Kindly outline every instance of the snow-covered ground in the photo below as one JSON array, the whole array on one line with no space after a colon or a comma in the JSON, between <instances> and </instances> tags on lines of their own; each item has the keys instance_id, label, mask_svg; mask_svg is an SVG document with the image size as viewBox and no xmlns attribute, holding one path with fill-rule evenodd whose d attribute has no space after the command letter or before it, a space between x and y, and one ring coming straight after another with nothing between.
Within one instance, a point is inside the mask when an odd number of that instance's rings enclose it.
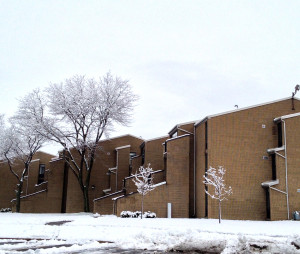
<instances>
[{"instance_id":1,"label":"snow-covered ground","mask_svg":"<svg viewBox=\"0 0 300 254\"><path fill-rule=\"evenodd\" d=\"M93 250L99 250L103 249L103 253L113 253L108 250L112 248L151 250L158 250L158 252L176 250L198 250L217 253L300 253L300 221L277 221L273 222L263 221L240 221L224 220L219 225L218 220L206 219L152 219L120 218L113 216L102 216L91 214L30 214L0 213L0 253L46 253L85 253L93 253Z\"/></svg>"}]
</instances>

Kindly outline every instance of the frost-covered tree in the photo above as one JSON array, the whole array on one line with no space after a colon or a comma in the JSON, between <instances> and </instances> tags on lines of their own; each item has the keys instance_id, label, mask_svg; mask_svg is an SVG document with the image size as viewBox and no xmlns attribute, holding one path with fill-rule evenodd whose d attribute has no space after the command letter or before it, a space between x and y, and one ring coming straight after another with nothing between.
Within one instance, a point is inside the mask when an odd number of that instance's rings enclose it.
<instances>
[{"instance_id":1,"label":"frost-covered tree","mask_svg":"<svg viewBox=\"0 0 300 254\"><path fill-rule=\"evenodd\" d=\"M142 167L139 168L139 172L136 172L136 174L134 174L134 178L132 179L135 184L137 188L138 193L142 196L141 213L141 220L143 216L144 206L144 196L154 189L155 187L153 184L153 171L151 167L150 169L150 165L149 163L147 167L140 166Z\"/></svg>"},{"instance_id":2,"label":"frost-covered tree","mask_svg":"<svg viewBox=\"0 0 300 254\"><path fill-rule=\"evenodd\" d=\"M43 92L36 90L24 97L21 101L24 106L22 111L23 115L33 120L33 124L38 132L48 139L61 145L63 149L64 158L66 162L78 181L81 190L83 195L83 205L85 213L90 211L89 200L89 191L90 179L99 142L102 136L107 134L113 130L113 124L117 124L126 125L130 122L133 109L137 96L133 93L129 82L118 77L113 77L111 73L108 73L98 80L90 79L83 76L74 76L63 83L56 84L52 84Z\"/></svg>"},{"instance_id":3,"label":"frost-covered tree","mask_svg":"<svg viewBox=\"0 0 300 254\"><path fill-rule=\"evenodd\" d=\"M17 179L16 200L16 212L20 212L21 202L20 204L21 195L23 191L23 187L25 176L27 176L31 161L36 152L41 148L45 141L45 138L34 130L28 123L28 119L21 119L16 116L10 119L10 126L5 128L3 119L1 119L1 131L0 138L1 142L0 147L0 155L3 161L7 163L10 171L15 177Z\"/></svg>"},{"instance_id":4,"label":"frost-covered tree","mask_svg":"<svg viewBox=\"0 0 300 254\"><path fill-rule=\"evenodd\" d=\"M207 170L206 174L202 176L206 179L202 182L207 186L212 186L214 191L210 192L206 189L205 190L206 194L210 196L211 198L216 199L218 200L219 206L219 223L221 223L221 203L223 200L227 200L227 198L226 197L232 194L232 190L231 185L227 188L223 178L226 172L225 168L219 165L218 169L211 167Z\"/></svg>"}]
</instances>

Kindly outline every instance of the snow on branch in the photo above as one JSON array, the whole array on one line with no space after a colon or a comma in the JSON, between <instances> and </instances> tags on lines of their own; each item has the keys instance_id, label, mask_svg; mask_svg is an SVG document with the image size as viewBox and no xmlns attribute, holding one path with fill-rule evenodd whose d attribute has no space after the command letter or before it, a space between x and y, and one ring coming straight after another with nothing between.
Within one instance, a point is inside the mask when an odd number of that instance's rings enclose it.
<instances>
[{"instance_id":1,"label":"snow on branch","mask_svg":"<svg viewBox=\"0 0 300 254\"><path fill-rule=\"evenodd\" d=\"M155 189L155 187L157 186L153 185L153 172L154 172L151 167L150 169L150 165L149 163L147 167L140 166L142 167L139 168L139 172L135 174L133 179L132 179L135 184L137 188L137 190L142 196L141 216L141 220L144 209L144 196L151 191Z\"/></svg>"},{"instance_id":2,"label":"snow on branch","mask_svg":"<svg viewBox=\"0 0 300 254\"><path fill-rule=\"evenodd\" d=\"M226 197L232 194L232 190L231 185L227 188L223 178L226 172L225 168L219 165L218 169L211 167L208 169L206 175L203 176L205 180L203 182L205 185L214 187L212 188L215 190L211 193L207 190L204 191L211 197L220 201L222 201L227 198Z\"/></svg>"},{"instance_id":3,"label":"snow on branch","mask_svg":"<svg viewBox=\"0 0 300 254\"><path fill-rule=\"evenodd\" d=\"M203 183L206 185L205 192L208 195L212 198L218 200L219 204L219 223L221 223L221 203L223 200L227 200L227 196L231 195L232 193L232 189L230 185L227 189L224 179L223 179L226 172L225 168L219 165L218 169L216 169L212 167L209 168L205 174L206 175L203 175L204 179ZM213 187L213 190L210 192L208 189L209 185Z\"/></svg>"},{"instance_id":4,"label":"snow on branch","mask_svg":"<svg viewBox=\"0 0 300 254\"><path fill-rule=\"evenodd\" d=\"M145 195L149 192L153 190L155 188L153 184L153 175L152 175L154 171L150 168L150 164L149 163L147 167L140 166L142 167L139 168L139 172L134 175L134 179L132 179L136 186L139 193L144 196Z\"/></svg>"},{"instance_id":5,"label":"snow on branch","mask_svg":"<svg viewBox=\"0 0 300 254\"><path fill-rule=\"evenodd\" d=\"M35 90L20 100L20 105L17 118L22 119L28 119L26 126L34 129L35 133L38 133L48 141L57 143L62 146L63 151L62 155L70 169L77 179L81 190L84 203L84 211L90 212L88 192L91 174L96 156L101 148L99 144L100 139L105 135L106 137L113 129L115 124L126 125L130 123L137 97L133 92L129 81L113 75L109 72L97 80L83 75L76 75L60 83L52 83L45 89L41 91Z\"/></svg>"}]
</instances>

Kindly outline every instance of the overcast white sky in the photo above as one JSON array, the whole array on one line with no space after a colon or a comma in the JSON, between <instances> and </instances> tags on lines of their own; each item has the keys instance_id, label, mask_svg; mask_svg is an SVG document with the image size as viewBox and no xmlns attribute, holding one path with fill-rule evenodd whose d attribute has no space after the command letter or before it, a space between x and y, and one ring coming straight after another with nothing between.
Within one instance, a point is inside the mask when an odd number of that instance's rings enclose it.
<instances>
[{"instance_id":1,"label":"overcast white sky","mask_svg":"<svg viewBox=\"0 0 300 254\"><path fill-rule=\"evenodd\" d=\"M47 86L51 82L61 82L77 73L96 78L103 75L108 71L130 81L135 91L140 97L131 127L120 128L110 136L117 136L128 133L148 139L165 135L178 123L201 119L208 115L234 109L235 104L244 107L291 96L296 84L300 82L300 1L253 0L245 1L204 0L192 1L163 0L91 1L32 1L10 1L0 0L0 113L12 115L17 105L17 98L23 96L34 88Z\"/></svg>"}]
</instances>

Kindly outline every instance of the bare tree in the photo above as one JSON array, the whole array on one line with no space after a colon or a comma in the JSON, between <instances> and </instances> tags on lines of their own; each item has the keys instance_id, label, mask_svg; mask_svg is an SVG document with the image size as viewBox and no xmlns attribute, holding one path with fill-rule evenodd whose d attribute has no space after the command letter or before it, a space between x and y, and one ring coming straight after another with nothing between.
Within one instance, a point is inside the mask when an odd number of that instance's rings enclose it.
<instances>
[{"instance_id":1,"label":"bare tree","mask_svg":"<svg viewBox=\"0 0 300 254\"><path fill-rule=\"evenodd\" d=\"M33 119L37 131L48 139L61 145L64 152L64 158L66 162L78 181L81 190L83 195L84 211L90 212L89 199L89 191L90 179L99 142L104 133L106 136L113 128L114 123L126 125L130 122L132 111L137 97L132 91L129 82L118 77L114 77L108 73L97 81L93 79L89 79L84 76L75 76L59 84L51 84L43 93L37 90L23 98L23 115Z\"/></svg>"},{"instance_id":2,"label":"bare tree","mask_svg":"<svg viewBox=\"0 0 300 254\"><path fill-rule=\"evenodd\" d=\"M45 141L44 137L42 136L31 128L28 128L29 124L25 124L26 119L21 120L14 117L10 119L11 126L5 129L3 121L1 124L1 146L0 153L3 161L7 162L10 172L14 175L17 180L16 199L16 212L20 212L20 208L21 204L20 201L23 190L23 186L25 177L28 173L29 168L33 157L40 148L41 148ZM20 166L24 168L20 170L16 170Z\"/></svg>"},{"instance_id":3,"label":"bare tree","mask_svg":"<svg viewBox=\"0 0 300 254\"><path fill-rule=\"evenodd\" d=\"M135 184L137 188L137 190L142 196L141 216L141 220L143 216L144 206L144 196L154 189L155 187L153 184L153 171L151 167L150 169L150 165L149 163L147 167L140 166L142 167L139 168L139 172L135 172L137 173L133 176L136 177L132 179Z\"/></svg>"},{"instance_id":4,"label":"bare tree","mask_svg":"<svg viewBox=\"0 0 300 254\"><path fill-rule=\"evenodd\" d=\"M227 198L226 197L232 194L232 189L230 185L227 189L223 178L226 172L225 168L219 165L218 169L211 167L207 170L206 174L202 176L206 179L202 182L207 186L211 186L215 189L214 190L211 194L208 190L205 189L206 194L208 194L211 198L216 199L218 200L219 204L219 223L221 223L221 203L223 200L227 200Z\"/></svg>"}]
</instances>

